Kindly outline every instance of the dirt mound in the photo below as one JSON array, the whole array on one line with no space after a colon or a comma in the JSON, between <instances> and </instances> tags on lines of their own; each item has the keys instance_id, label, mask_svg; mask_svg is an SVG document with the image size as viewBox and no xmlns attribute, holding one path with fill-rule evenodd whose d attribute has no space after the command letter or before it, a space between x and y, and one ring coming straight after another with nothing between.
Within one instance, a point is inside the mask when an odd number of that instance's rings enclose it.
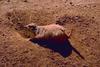
<instances>
[{"instance_id":1,"label":"dirt mound","mask_svg":"<svg viewBox=\"0 0 100 67\"><path fill-rule=\"evenodd\" d=\"M2 0L0 2L0 67L45 67L99 67L100 65L100 48L99 50L100 44L100 20L99 15L100 17L100 6L99 2L90 0L85 2L84 0L74 1L75 0L68 1L70 0L62 0L64 1L58 0L53 1L51 0L27 0L27 2L22 2L25 0L10 0L10 2L9 2ZM28 36L32 33L23 27L23 26L32 22L37 24L40 25L45 25L55 23L59 24L65 27L67 32L73 29L73 30L72 34L69 39L63 39L63 42L52 40L54 39L48 40L35 41L30 41L26 40L26 37L30 37ZM83 57L84 59L84 60L82 59Z\"/></svg>"}]
</instances>

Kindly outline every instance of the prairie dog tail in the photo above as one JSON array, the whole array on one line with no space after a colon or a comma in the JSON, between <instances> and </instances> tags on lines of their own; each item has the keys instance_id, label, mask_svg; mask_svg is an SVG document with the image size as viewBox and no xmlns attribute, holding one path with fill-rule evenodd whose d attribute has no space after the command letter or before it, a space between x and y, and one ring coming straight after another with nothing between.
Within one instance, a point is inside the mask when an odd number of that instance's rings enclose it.
<instances>
[{"instance_id":1,"label":"prairie dog tail","mask_svg":"<svg viewBox=\"0 0 100 67\"><path fill-rule=\"evenodd\" d=\"M65 32L68 38L70 38L72 36L73 30L72 28L70 31L71 32L66 32L65 30Z\"/></svg>"}]
</instances>

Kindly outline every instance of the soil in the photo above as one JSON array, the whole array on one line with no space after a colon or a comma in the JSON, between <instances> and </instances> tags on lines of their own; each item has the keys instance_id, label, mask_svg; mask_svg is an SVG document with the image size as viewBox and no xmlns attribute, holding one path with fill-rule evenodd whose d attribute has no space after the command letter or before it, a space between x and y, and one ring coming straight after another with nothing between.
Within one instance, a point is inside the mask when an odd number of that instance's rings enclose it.
<instances>
[{"instance_id":1,"label":"soil","mask_svg":"<svg viewBox=\"0 0 100 67\"><path fill-rule=\"evenodd\" d=\"M0 67L100 67L100 1L98 0L53 0L0 0ZM45 25L49 24L56 23L65 27L66 31L68 32L72 30L73 30L70 37L62 39L62 42L59 41L61 40L55 40L55 39L36 41L29 40L26 38L30 36L28 35L32 35L32 33L25 29L23 26L30 23L35 23L38 25Z\"/></svg>"}]
</instances>

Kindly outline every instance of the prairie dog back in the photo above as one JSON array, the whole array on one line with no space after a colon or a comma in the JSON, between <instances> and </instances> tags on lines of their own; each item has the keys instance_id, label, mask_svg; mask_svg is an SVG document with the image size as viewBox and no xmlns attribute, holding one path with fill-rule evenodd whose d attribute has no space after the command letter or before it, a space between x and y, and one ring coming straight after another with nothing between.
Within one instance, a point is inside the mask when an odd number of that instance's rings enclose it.
<instances>
[{"instance_id":1,"label":"prairie dog back","mask_svg":"<svg viewBox=\"0 0 100 67\"><path fill-rule=\"evenodd\" d=\"M65 34L65 30L64 27L61 26L56 24L51 24L49 25L41 26L37 26L36 35L35 39L36 38L46 38L58 36Z\"/></svg>"}]
</instances>

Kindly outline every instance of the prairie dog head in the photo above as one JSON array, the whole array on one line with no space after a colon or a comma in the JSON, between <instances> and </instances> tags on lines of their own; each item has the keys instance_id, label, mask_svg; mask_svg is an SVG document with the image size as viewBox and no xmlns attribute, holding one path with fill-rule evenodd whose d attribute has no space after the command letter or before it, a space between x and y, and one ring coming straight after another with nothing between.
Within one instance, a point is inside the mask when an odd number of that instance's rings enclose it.
<instances>
[{"instance_id":1,"label":"prairie dog head","mask_svg":"<svg viewBox=\"0 0 100 67\"><path fill-rule=\"evenodd\" d=\"M35 32L37 25L34 23L32 23L25 26L28 30Z\"/></svg>"}]
</instances>

